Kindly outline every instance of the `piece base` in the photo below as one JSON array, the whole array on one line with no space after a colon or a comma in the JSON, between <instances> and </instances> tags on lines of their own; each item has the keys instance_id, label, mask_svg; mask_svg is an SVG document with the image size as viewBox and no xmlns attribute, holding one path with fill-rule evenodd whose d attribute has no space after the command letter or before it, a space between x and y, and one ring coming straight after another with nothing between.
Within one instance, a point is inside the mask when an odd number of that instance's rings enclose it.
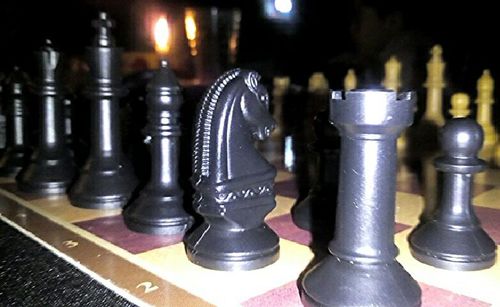
<instances>
[{"instance_id":1,"label":"piece base","mask_svg":"<svg viewBox=\"0 0 500 307\"><path fill-rule=\"evenodd\" d=\"M496 257L496 244L480 226L479 224L473 224L461 227L445 224L437 220L432 220L418 226L413 230L408 239L411 253L417 260L429 265L447 270L460 271L469 271L485 269L493 265Z\"/></svg>"},{"instance_id":2,"label":"piece base","mask_svg":"<svg viewBox=\"0 0 500 307\"><path fill-rule=\"evenodd\" d=\"M228 255L220 254L217 258L213 258L208 255L201 253L186 246L186 253L189 260L194 263L205 268L223 271L247 271L262 268L272 264L279 259L279 246L269 251L265 254L256 259L245 260L245 257Z\"/></svg>"},{"instance_id":3,"label":"piece base","mask_svg":"<svg viewBox=\"0 0 500 307\"><path fill-rule=\"evenodd\" d=\"M430 253L411 246L410 249L412 256L417 260L423 263L430 265L434 267L452 271L472 271L486 269L494 265L496 258L495 254L491 255L487 255L482 259L478 261L473 259L469 260L469 261L462 259L462 261L458 261L452 257L448 257L441 255L434 255Z\"/></svg>"},{"instance_id":4,"label":"piece base","mask_svg":"<svg viewBox=\"0 0 500 307\"><path fill-rule=\"evenodd\" d=\"M71 205L81 208L88 209L104 209L102 210L118 209L124 207L128 201L128 197L124 196L102 197L81 197L73 194L70 198Z\"/></svg>"},{"instance_id":5,"label":"piece base","mask_svg":"<svg viewBox=\"0 0 500 307\"><path fill-rule=\"evenodd\" d=\"M239 231L229 230L204 223L190 234L185 240L185 247L188 259L192 262L196 264L209 269L225 271L247 271L262 268L271 264L278 260L279 256L279 237L265 224L253 229Z\"/></svg>"},{"instance_id":6,"label":"piece base","mask_svg":"<svg viewBox=\"0 0 500 307\"><path fill-rule=\"evenodd\" d=\"M304 230L312 231L312 216L311 207L315 201L315 198L309 195L307 197L292 207L291 212L291 216L293 221L296 226Z\"/></svg>"},{"instance_id":7,"label":"piece base","mask_svg":"<svg viewBox=\"0 0 500 307\"><path fill-rule=\"evenodd\" d=\"M171 218L164 217L153 222L132 217L128 214L128 210L124 210L123 215L124 221L127 227L131 230L137 232L155 235L170 235L183 234L190 228L193 223L193 218L187 215L180 217L169 217Z\"/></svg>"},{"instance_id":8,"label":"piece base","mask_svg":"<svg viewBox=\"0 0 500 307\"><path fill-rule=\"evenodd\" d=\"M69 199L72 205L77 207L89 209L115 209L124 207L128 202L136 184L136 179L130 175L121 168L108 171L96 171L90 172L87 170L82 171L80 176L70 190L68 194Z\"/></svg>"},{"instance_id":9,"label":"piece base","mask_svg":"<svg viewBox=\"0 0 500 307\"><path fill-rule=\"evenodd\" d=\"M17 186L19 190L25 193L36 195L47 196L51 196L62 195L66 194L69 184L68 182L59 182L55 183L55 182L40 184L35 185L25 182L17 182Z\"/></svg>"},{"instance_id":10,"label":"piece base","mask_svg":"<svg viewBox=\"0 0 500 307\"><path fill-rule=\"evenodd\" d=\"M374 264L367 264L355 263L343 260L335 256L329 256L305 274L301 282L301 302L306 306L421 306L421 291L418 284L403 268L398 262Z\"/></svg>"}]
</instances>

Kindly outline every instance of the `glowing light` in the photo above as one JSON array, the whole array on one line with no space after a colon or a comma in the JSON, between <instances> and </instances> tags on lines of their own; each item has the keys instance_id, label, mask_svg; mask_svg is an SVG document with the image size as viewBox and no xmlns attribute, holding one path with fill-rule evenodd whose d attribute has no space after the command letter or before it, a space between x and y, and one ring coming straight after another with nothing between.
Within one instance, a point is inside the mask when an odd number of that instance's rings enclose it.
<instances>
[{"instance_id":1,"label":"glowing light","mask_svg":"<svg viewBox=\"0 0 500 307\"><path fill-rule=\"evenodd\" d=\"M286 14L290 13L293 7L292 0L275 0L274 3L275 9L279 12L285 14Z\"/></svg>"},{"instance_id":2,"label":"glowing light","mask_svg":"<svg viewBox=\"0 0 500 307\"><path fill-rule=\"evenodd\" d=\"M193 57L197 55L197 28L195 20L195 13L194 11L190 9L186 9L184 22L185 24L186 38L188 39L188 43L190 48L190 53Z\"/></svg>"},{"instance_id":3,"label":"glowing light","mask_svg":"<svg viewBox=\"0 0 500 307\"><path fill-rule=\"evenodd\" d=\"M156 52L163 54L169 53L168 52L170 48L170 31L168 23L166 18L162 16L157 21L154 26L154 32L155 48Z\"/></svg>"}]
</instances>

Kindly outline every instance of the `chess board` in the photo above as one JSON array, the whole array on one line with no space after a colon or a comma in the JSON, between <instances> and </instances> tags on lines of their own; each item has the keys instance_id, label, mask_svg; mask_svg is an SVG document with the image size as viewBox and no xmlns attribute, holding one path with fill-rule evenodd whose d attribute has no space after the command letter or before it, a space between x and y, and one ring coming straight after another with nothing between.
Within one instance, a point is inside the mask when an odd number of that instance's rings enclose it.
<instances>
[{"instance_id":1,"label":"chess board","mask_svg":"<svg viewBox=\"0 0 500 307\"><path fill-rule=\"evenodd\" d=\"M266 218L267 222L280 236L280 258L276 263L264 268L247 272L223 272L206 269L192 264L186 257L181 237L156 236L134 233L125 227L119 210L96 210L75 208L70 205L66 197L38 198L20 193L11 179L0 180L0 219L11 225L131 302L143 306L260 306L301 306L297 284L297 280L315 256L310 247L312 236L309 232L300 229L292 223L290 209L298 197L294 174L280 169L276 179L277 206ZM424 205L424 192L415 175L402 169L398 174L395 234L395 242L399 249L398 260L419 283L422 289L422 306L500 306L500 261L488 269L471 272L455 272L439 269L420 263L410 255L407 236L418 221ZM475 176L473 204L483 226L496 243L500 245L500 170L490 169L484 173Z\"/></svg>"}]
</instances>

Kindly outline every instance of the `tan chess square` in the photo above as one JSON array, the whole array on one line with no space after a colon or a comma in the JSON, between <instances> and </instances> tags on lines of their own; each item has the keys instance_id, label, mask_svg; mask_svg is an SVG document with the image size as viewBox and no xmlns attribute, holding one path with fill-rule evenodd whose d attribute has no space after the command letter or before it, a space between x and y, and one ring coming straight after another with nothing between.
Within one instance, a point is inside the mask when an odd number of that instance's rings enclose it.
<instances>
[{"instance_id":1,"label":"tan chess square","mask_svg":"<svg viewBox=\"0 0 500 307\"><path fill-rule=\"evenodd\" d=\"M183 244L156 249L138 255L138 257L148 263L148 270L152 270L156 274L175 285L180 287L191 293L200 297L217 306L236 306L253 297L263 294L272 289L277 288L290 282L295 281L313 258L313 254L308 247L284 239L280 239L280 258L276 263L261 269L243 272L225 272L206 269L192 263L187 259Z\"/></svg>"},{"instance_id":2,"label":"tan chess square","mask_svg":"<svg viewBox=\"0 0 500 307\"><path fill-rule=\"evenodd\" d=\"M436 268L418 261L411 255L407 238L411 230L409 229L395 235L395 242L399 249L400 253L397 259L412 276L417 281L453 292L462 295L470 297L486 302L490 303L496 306L500 305L500 264L498 259L493 267L484 270L463 272L455 271L450 271Z\"/></svg>"},{"instance_id":3,"label":"tan chess square","mask_svg":"<svg viewBox=\"0 0 500 307\"><path fill-rule=\"evenodd\" d=\"M93 219L108 216L117 215L121 213L121 209L104 210L94 209L85 209L72 206L66 196L60 196L62 197L38 199L26 203L27 206L44 215L49 216L71 223Z\"/></svg>"}]
</instances>

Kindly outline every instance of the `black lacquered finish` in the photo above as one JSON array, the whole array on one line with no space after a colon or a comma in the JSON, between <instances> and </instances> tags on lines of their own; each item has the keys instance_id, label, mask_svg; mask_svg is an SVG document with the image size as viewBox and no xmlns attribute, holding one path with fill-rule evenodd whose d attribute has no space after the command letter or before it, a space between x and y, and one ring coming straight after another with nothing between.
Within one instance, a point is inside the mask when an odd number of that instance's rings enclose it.
<instances>
[{"instance_id":1,"label":"black lacquered finish","mask_svg":"<svg viewBox=\"0 0 500 307\"><path fill-rule=\"evenodd\" d=\"M475 214L471 199L472 195L473 174L482 171L486 168L486 163L476 157L482 146L483 140L483 130L474 120L467 118L454 118L446 123L441 132L441 144L444 155L434 161L437 169L443 173L443 181L441 199L433 216L419 225L409 236L410 247L412 254L417 260L433 266L445 269L463 271L485 269L495 264L496 250L496 244L482 228L478 219Z\"/></svg>"},{"instance_id":2,"label":"black lacquered finish","mask_svg":"<svg viewBox=\"0 0 500 307\"><path fill-rule=\"evenodd\" d=\"M329 121L329 115L327 110L318 113L314 120L314 128L316 140L313 144L313 150L318 154L317 171L318 177L309 192L306 198L299 202L292 208L291 212L294 223L301 228L328 237L332 234L337 200L340 139L338 131Z\"/></svg>"},{"instance_id":3,"label":"black lacquered finish","mask_svg":"<svg viewBox=\"0 0 500 307\"><path fill-rule=\"evenodd\" d=\"M279 238L264 221L265 216L275 207L274 179L276 175L276 169L265 160L255 147L255 141L267 139L274 128L275 123L268 111L269 98L266 89L260 82L260 76L254 71L235 69L223 74L210 88L203 98L196 116L195 134L193 149L193 182L196 192L194 196L194 207L204 218L204 222L185 238L185 245L188 258L194 263L207 268L229 271L258 269L277 261L279 254Z\"/></svg>"},{"instance_id":4,"label":"black lacquered finish","mask_svg":"<svg viewBox=\"0 0 500 307\"><path fill-rule=\"evenodd\" d=\"M330 107L330 119L341 132L341 150L338 201L334 237L329 246L330 255L306 273L301 283L301 301L307 306L419 306L421 299L421 292L417 283L395 259L397 251L394 241L394 225L397 161L396 140L401 131L412 123L415 103L413 93L401 93L398 98L393 91L361 90L345 92L333 92Z\"/></svg>"},{"instance_id":5,"label":"black lacquered finish","mask_svg":"<svg viewBox=\"0 0 500 307\"><path fill-rule=\"evenodd\" d=\"M73 206L85 208L103 209L120 208L127 203L137 182L130 164L125 158L122 152L119 122L119 109L118 100L124 93L121 83L120 71L121 67L121 49L116 47L110 32L112 24L105 13L100 13L99 18L92 23L98 32L94 40L93 46L87 49L87 56L90 68L90 80L86 93L90 100L91 106L91 141L90 156L75 183L69 193L69 198Z\"/></svg>"},{"instance_id":6,"label":"black lacquered finish","mask_svg":"<svg viewBox=\"0 0 500 307\"><path fill-rule=\"evenodd\" d=\"M39 68L39 75L36 84L36 91L40 98L39 110L40 114L39 125L39 136L38 145L29 164L23 168L16 178L17 184L19 189L26 192L44 195L64 194L75 176L75 166L72 159L72 153L66 144L66 140L64 130L64 118L63 103L61 97L61 87L59 81L60 54L53 48L50 41L47 41L45 46L37 53L37 57Z\"/></svg>"},{"instance_id":7,"label":"black lacquered finish","mask_svg":"<svg viewBox=\"0 0 500 307\"><path fill-rule=\"evenodd\" d=\"M148 108L148 121L147 132L151 139L151 176L150 180L138 197L124 210L123 214L126 225L132 230L151 234L168 235L183 233L191 226L193 219L183 208L183 192L178 182L179 148L179 138L181 134L179 119L179 112L182 102L181 90L176 78L169 67L166 60L162 60L160 67L148 86L147 104Z\"/></svg>"},{"instance_id":8,"label":"black lacquered finish","mask_svg":"<svg viewBox=\"0 0 500 307\"><path fill-rule=\"evenodd\" d=\"M24 73L20 71L18 67L15 67L14 70L7 79L5 85L5 99L4 104L6 116L6 149L0 161L0 176L4 176L13 177L28 163L31 152L28 133L29 129L27 109L28 108L26 98L28 90L28 81Z\"/></svg>"}]
</instances>

